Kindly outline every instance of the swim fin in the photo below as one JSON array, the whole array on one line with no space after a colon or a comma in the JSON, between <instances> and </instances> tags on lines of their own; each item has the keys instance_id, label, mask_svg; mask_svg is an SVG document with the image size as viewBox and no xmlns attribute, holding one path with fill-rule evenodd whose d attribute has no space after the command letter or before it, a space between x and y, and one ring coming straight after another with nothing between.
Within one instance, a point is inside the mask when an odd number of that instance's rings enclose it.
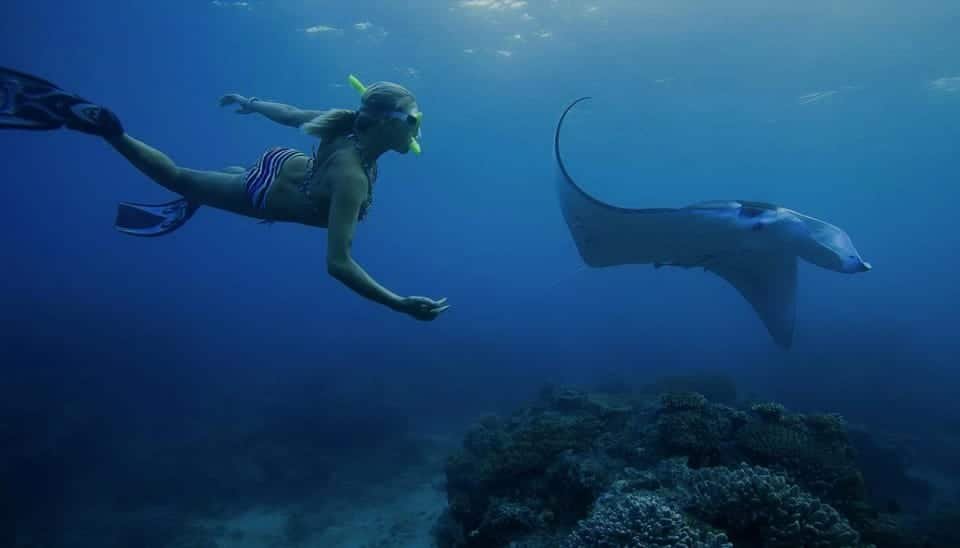
<instances>
[{"instance_id":1,"label":"swim fin","mask_svg":"<svg viewBox=\"0 0 960 548\"><path fill-rule=\"evenodd\" d=\"M103 137L118 137L124 134L123 126L115 114L107 108L92 103L76 95L64 91L57 86L40 78L0 66L0 129L54 130L63 127L86 133Z\"/></svg>"},{"instance_id":2,"label":"swim fin","mask_svg":"<svg viewBox=\"0 0 960 548\"><path fill-rule=\"evenodd\" d=\"M165 235L179 228L189 220L199 207L199 204L191 202L184 198L169 202L154 205L123 202L119 203L114 227L119 231L133 236L152 237Z\"/></svg>"}]
</instances>

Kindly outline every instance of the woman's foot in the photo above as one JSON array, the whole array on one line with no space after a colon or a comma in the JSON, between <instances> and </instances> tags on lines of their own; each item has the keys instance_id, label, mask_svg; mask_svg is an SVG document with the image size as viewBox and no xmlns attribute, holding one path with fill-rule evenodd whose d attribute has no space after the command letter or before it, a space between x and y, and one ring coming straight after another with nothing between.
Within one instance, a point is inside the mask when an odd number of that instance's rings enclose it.
<instances>
[{"instance_id":1,"label":"woman's foot","mask_svg":"<svg viewBox=\"0 0 960 548\"><path fill-rule=\"evenodd\" d=\"M124 129L118 117L110 109L88 103L83 103L70 106L70 116L66 118L65 126L70 129L106 138L115 138L124 135Z\"/></svg>"},{"instance_id":2,"label":"woman's foot","mask_svg":"<svg viewBox=\"0 0 960 548\"><path fill-rule=\"evenodd\" d=\"M34 76L10 69L0 67L0 128L43 130L51 130L63 127L107 138L115 138L124 135L123 127L118 117L108 109L90 102L77 95L66 92L50 82Z\"/></svg>"}]
</instances>

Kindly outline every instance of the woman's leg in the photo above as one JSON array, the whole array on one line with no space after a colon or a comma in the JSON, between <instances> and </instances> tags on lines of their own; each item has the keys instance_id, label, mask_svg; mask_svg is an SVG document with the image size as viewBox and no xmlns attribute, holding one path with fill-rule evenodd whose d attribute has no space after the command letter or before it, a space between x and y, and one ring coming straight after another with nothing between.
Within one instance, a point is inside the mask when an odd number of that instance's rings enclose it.
<instances>
[{"instance_id":1,"label":"woman's leg","mask_svg":"<svg viewBox=\"0 0 960 548\"><path fill-rule=\"evenodd\" d=\"M243 174L237 173L228 173L220 171L207 171L195 170L179 167L164 153L128 135L124 135L106 140L137 169L158 184L197 203L253 217L262 217L261 212L252 207L250 200L245 191Z\"/></svg>"},{"instance_id":2,"label":"woman's leg","mask_svg":"<svg viewBox=\"0 0 960 548\"><path fill-rule=\"evenodd\" d=\"M65 127L104 138L137 169L162 186L181 195L194 204L202 204L250 216L261 217L245 194L243 174L192 170L179 167L165 154L125 134L122 123L112 111L66 91L43 79L0 66L0 129L13 128L40 130L52 130Z\"/></svg>"}]
</instances>

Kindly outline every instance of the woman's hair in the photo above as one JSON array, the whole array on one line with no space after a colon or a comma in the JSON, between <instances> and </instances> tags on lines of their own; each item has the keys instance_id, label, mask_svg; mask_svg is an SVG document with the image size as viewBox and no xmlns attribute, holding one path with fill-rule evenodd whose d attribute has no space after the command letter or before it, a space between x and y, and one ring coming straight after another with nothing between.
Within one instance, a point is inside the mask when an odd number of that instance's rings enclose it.
<instances>
[{"instance_id":1,"label":"woman's hair","mask_svg":"<svg viewBox=\"0 0 960 548\"><path fill-rule=\"evenodd\" d=\"M308 135L319 138L322 143L328 143L334 141L337 137L345 136L353 132L359 112L346 109L332 109L323 112L302 126L302 130Z\"/></svg>"},{"instance_id":2,"label":"woman's hair","mask_svg":"<svg viewBox=\"0 0 960 548\"><path fill-rule=\"evenodd\" d=\"M381 113L397 110L416 103L415 98L411 92L402 86L388 82L376 82L368 87L361 99L361 106L359 110L339 109L333 109L325 111L302 126L302 130L308 135L319 138L322 143L329 143L336 139L350 134L356 131L363 131L372 127L381 121Z\"/></svg>"}]
</instances>

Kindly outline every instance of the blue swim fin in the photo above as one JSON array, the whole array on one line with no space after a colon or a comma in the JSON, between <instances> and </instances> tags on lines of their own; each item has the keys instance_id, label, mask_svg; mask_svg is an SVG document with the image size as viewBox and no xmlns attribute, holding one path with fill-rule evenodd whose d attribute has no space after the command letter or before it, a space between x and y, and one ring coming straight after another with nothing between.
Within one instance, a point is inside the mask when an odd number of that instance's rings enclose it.
<instances>
[{"instance_id":1,"label":"blue swim fin","mask_svg":"<svg viewBox=\"0 0 960 548\"><path fill-rule=\"evenodd\" d=\"M165 235L179 228L189 220L200 206L196 203L190 202L184 198L165 203L153 205L123 202L119 203L114 227L119 231L130 235L144 237L152 237Z\"/></svg>"},{"instance_id":2,"label":"blue swim fin","mask_svg":"<svg viewBox=\"0 0 960 548\"><path fill-rule=\"evenodd\" d=\"M124 134L123 126L115 114L108 109L90 102L74 94L66 92L55 85L40 78L0 66L0 129L54 130L64 127L90 134L106 137L117 137Z\"/></svg>"}]
</instances>

